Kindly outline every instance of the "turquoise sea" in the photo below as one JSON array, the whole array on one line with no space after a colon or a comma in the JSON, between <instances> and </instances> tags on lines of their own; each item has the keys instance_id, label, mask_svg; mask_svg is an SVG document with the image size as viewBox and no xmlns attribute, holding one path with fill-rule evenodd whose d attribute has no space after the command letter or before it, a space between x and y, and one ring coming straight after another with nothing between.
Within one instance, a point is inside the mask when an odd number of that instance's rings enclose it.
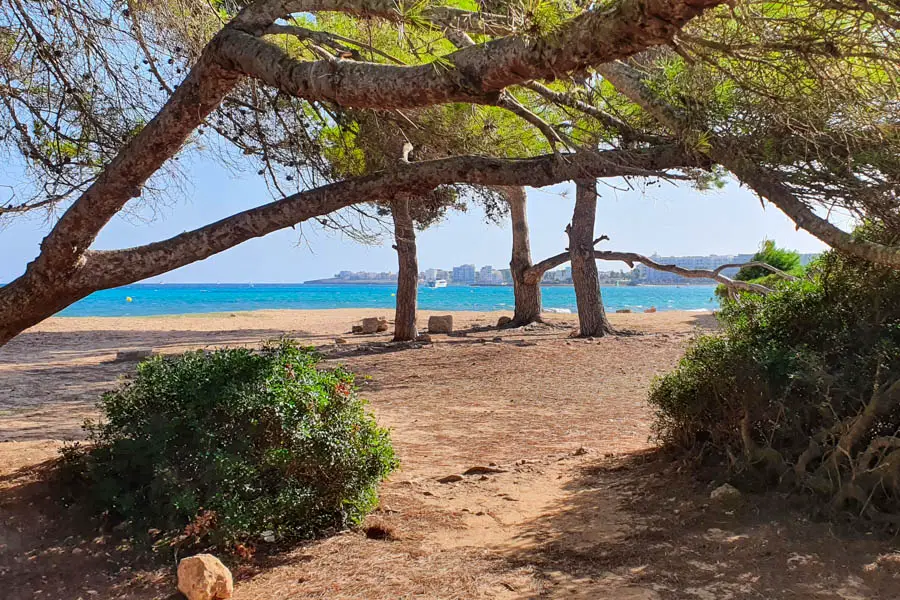
<instances>
[{"instance_id":1,"label":"turquoise sea","mask_svg":"<svg viewBox=\"0 0 900 600\"><path fill-rule=\"evenodd\" d=\"M383 285L244 284L137 284L119 288L97 292L63 310L60 316L140 316L174 314L247 311L266 309L395 308L394 287ZM651 307L661 310L685 310L714 309L719 306L714 294L714 286L638 286L634 287L603 287L602 294L607 311L626 308L638 311ZM421 287L419 291L419 308L425 310L472 311L512 310L513 292L511 287L450 286L438 289ZM569 286L543 287L543 307L547 308L568 309L575 313L576 302L573 288Z\"/></svg>"}]
</instances>

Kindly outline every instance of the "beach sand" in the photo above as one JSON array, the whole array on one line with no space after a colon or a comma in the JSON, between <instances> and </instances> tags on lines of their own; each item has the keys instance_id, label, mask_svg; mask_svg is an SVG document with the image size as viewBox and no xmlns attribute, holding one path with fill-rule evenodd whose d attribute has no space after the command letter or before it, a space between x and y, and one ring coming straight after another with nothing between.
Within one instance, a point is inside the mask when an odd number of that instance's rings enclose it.
<instances>
[{"instance_id":1,"label":"beach sand","mask_svg":"<svg viewBox=\"0 0 900 600\"><path fill-rule=\"evenodd\" d=\"M361 387L380 423L390 428L403 467L381 487L381 505L362 528L237 566L236 599L324 598L392 599L549 598L644 600L678 598L897 598L897 562L891 562L891 542L809 521L776 496L750 496L743 506L727 512L708 503L712 483L696 479L653 449L652 412L645 399L653 377L674 367L691 337L716 326L710 313L672 312L609 315L621 335L594 340L569 339L578 318L574 315L546 315L548 324L498 332L493 326L503 313L453 313L457 335L436 335L430 344L391 345L389 335L350 336L350 327L364 316L391 316L388 310L283 311L139 318L52 318L0 348L0 588L6 598L169 598L174 591L172 568L136 563L128 548L116 548L115 535L74 521L51 500L41 463L53 459L62 440L79 440L83 418L94 418L96 397L134 369L134 363L113 363L117 350L149 347L162 353L249 343L288 334L321 350L327 366L341 363L366 376ZM493 462L504 472L442 485L439 478ZM388 531L387 539L371 539L366 532Z\"/></svg>"}]
</instances>

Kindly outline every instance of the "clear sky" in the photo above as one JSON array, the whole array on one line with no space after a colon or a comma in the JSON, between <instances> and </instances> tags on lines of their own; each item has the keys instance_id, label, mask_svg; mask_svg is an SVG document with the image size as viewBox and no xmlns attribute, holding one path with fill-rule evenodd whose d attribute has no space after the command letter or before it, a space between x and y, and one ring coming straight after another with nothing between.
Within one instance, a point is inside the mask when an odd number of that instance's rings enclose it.
<instances>
[{"instance_id":1,"label":"clear sky","mask_svg":"<svg viewBox=\"0 0 900 600\"><path fill-rule=\"evenodd\" d=\"M753 252L763 238L775 239L779 245L805 252L820 252L825 245L805 232L795 230L788 218L771 205L764 209L754 194L731 183L722 191L700 193L686 186L662 185L645 190L625 191L621 182L599 186L597 235L606 234L612 239L597 248L659 255L728 254ZM365 246L315 226L304 225L302 230L284 230L247 243L210 258L152 279L165 282L297 282L331 276L339 270L396 271L396 257L387 238L380 246ZM260 177L251 173L234 174L213 163L198 159L187 169L191 184L166 207L116 218L100 235L95 248L108 249L133 246L169 237L271 199ZM483 214L476 207L467 213L452 213L444 222L418 235L419 269L448 268L465 263L505 268L509 262L511 228L485 223ZM536 261L564 250L566 243L564 229L571 216L574 199L574 185L564 184L528 192L533 257ZM15 220L0 231L0 282L7 282L22 273L27 262L36 256L39 243L50 227L44 215ZM622 263L600 263L601 271L622 268Z\"/></svg>"}]
</instances>

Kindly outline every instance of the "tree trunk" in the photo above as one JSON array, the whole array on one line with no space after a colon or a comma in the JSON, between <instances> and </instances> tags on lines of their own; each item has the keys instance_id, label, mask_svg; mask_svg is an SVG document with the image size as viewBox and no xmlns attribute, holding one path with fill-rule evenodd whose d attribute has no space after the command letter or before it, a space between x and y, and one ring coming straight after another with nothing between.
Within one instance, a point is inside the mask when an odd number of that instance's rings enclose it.
<instances>
[{"instance_id":1,"label":"tree trunk","mask_svg":"<svg viewBox=\"0 0 900 600\"><path fill-rule=\"evenodd\" d=\"M527 201L524 187L508 187L506 191L510 209L512 228L512 254L510 264L510 268L514 291L515 303L514 315L511 326L520 326L541 320L541 297L540 282L530 283L525 281L525 273L532 265L529 232L526 207Z\"/></svg>"},{"instance_id":2,"label":"tree trunk","mask_svg":"<svg viewBox=\"0 0 900 600\"><path fill-rule=\"evenodd\" d=\"M398 281L396 299L394 341L410 341L415 339L418 334L416 323L418 272L417 255L414 224L409 207L410 199L406 196L394 201L392 205L392 213L394 222L395 242L394 246L398 255Z\"/></svg>"},{"instance_id":3,"label":"tree trunk","mask_svg":"<svg viewBox=\"0 0 900 600\"><path fill-rule=\"evenodd\" d=\"M613 331L607 319L602 301L598 272L594 256L593 241L596 212L596 180L576 180L576 202L571 225L567 228L572 276L576 297L581 337L601 337Z\"/></svg>"}]
</instances>

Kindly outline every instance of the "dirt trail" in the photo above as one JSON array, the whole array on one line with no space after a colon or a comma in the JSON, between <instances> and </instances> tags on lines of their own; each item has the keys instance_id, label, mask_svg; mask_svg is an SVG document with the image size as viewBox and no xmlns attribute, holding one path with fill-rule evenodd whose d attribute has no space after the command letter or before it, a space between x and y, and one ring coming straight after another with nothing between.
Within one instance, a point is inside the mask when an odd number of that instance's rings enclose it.
<instances>
[{"instance_id":1,"label":"dirt trail","mask_svg":"<svg viewBox=\"0 0 900 600\"><path fill-rule=\"evenodd\" d=\"M482 329L495 315L468 315L466 336L440 336L436 343L413 349L330 344L330 336L343 332L348 315L276 314L177 322L178 334L166 334L166 320L111 320L99 328L78 322L52 324L0 352L1 435L10 442L0 443L0 587L7 598L170 598L174 588L169 568L146 570L108 534L72 535L79 518L64 516L46 496L37 464L53 456L59 439L77 434L79 419L92 413L93 398L130 367L106 362L117 347L151 345L171 351L210 344L250 342L278 330L321 332L307 338L337 361L370 378L362 387L381 423L390 426L403 467L382 487L382 504L362 529L317 541L237 569L237 600L294 598L375 599L563 598L612 600L785 598L848 599L900 597L900 558L892 542L809 521L780 498L748 495L744 505L730 511L708 504L709 486L682 474L649 448L651 413L644 400L653 375L673 367L698 321L697 316L616 315L618 326L641 330L641 334L587 341L567 339L568 329L550 326L503 333Z\"/></svg>"}]
</instances>

